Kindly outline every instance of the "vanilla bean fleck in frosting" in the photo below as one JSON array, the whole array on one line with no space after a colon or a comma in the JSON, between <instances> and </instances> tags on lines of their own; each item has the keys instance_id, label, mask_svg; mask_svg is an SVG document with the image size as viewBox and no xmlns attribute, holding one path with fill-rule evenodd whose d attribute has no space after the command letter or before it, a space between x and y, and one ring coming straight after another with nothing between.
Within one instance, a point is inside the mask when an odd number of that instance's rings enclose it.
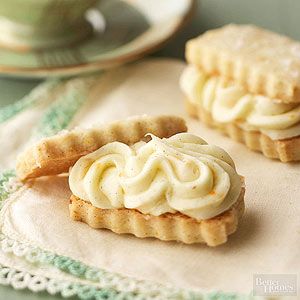
<instances>
[{"instance_id":1,"label":"vanilla bean fleck in frosting","mask_svg":"<svg viewBox=\"0 0 300 300\"><path fill-rule=\"evenodd\" d=\"M93 206L104 209L126 208L135 209L143 213L157 216L166 213L174 213L178 212L199 220L213 217L229 209L238 199L242 185L241 178L237 173L233 162L229 155L222 149L213 145L209 145L202 139L192 134L186 133L180 133L168 138L161 139L153 135L148 143L141 141L131 146L118 142L109 143L94 152L79 159L70 171L69 182L72 193L83 200L91 202Z\"/></svg>"},{"instance_id":2,"label":"vanilla bean fleck in frosting","mask_svg":"<svg viewBox=\"0 0 300 300\"><path fill-rule=\"evenodd\" d=\"M240 86L232 84L224 84L218 76L207 76L195 66L190 65L185 70L182 75L180 82L181 88L193 103L200 105L207 111L211 113L213 119L218 122L223 123L236 122L246 130L260 131L268 136L272 139L283 139L298 136L300 135L300 105L296 103L283 103L277 100L268 98L264 96L249 94Z\"/></svg>"}]
</instances>

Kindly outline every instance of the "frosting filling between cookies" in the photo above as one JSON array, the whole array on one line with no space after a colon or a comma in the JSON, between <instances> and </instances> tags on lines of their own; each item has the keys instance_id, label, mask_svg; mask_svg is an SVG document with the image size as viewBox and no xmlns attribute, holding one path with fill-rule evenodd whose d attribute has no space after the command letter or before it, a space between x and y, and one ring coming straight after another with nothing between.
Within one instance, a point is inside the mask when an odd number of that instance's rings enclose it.
<instances>
[{"instance_id":1,"label":"frosting filling between cookies","mask_svg":"<svg viewBox=\"0 0 300 300\"><path fill-rule=\"evenodd\" d=\"M105 209L125 208L137 210L145 214L157 215L180 212L198 220L211 218L229 209L237 200L241 192L242 182L229 155L219 147L207 144L203 139L188 133L181 133L168 138L161 139L155 136L151 135L152 140L147 143L142 141L131 146L118 142L113 142L105 145L96 151L79 159L70 171L69 182L72 193L83 200L91 202L93 206Z\"/></svg>"},{"instance_id":2,"label":"frosting filling between cookies","mask_svg":"<svg viewBox=\"0 0 300 300\"><path fill-rule=\"evenodd\" d=\"M220 123L225 123L234 122L244 129L254 131L260 131L275 140L280 139L284 139L294 137L300 135L300 105L293 103L289 104L279 102L278 100L272 99L259 95L248 94L242 87L236 85L225 83L217 76L208 77L195 66L189 65L183 72L180 82L181 88L187 96L189 100L211 113L213 119Z\"/></svg>"}]
</instances>

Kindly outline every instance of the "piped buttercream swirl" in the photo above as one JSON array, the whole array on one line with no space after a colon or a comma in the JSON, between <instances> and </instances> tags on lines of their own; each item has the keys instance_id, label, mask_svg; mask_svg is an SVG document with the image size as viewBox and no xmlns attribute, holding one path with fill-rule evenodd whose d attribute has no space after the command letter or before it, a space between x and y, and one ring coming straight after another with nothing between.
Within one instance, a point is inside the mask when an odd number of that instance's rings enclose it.
<instances>
[{"instance_id":1,"label":"piped buttercream swirl","mask_svg":"<svg viewBox=\"0 0 300 300\"><path fill-rule=\"evenodd\" d=\"M300 135L300 105L296 103L283 103L278 100L269 98L259 95L250 94L241 87L237 85L222 82L219 76L208 77L195 66L190 65L183 72L180 82L181 88L190 100L197 104L202 106L206 111L210 112L214 120L221 123L235 122L242 126L245 130L253 130L260 131L267 135L273 139L283 139Z\"/></svg>"},{"instance_id":2,"label":"piped buttercream swirl","mask_svg":"<svg viewBox=\"0 0 300 300\"><path fill-rule=\"evenodd\" d=\"M219 147L207 144L203 139L188 133L181 133L168 138L161 139L155 136L151 135L152 140L147 143L142 141L131 146L118 142L109 143L96 151L79 159L70 171L69 182L71 190L75 196L90 202L94 206L104 209L123 208L135 209L145 214L157 215L179 212L199 220L213 217L225 211L237 201L241 190L241 180L235 169L234 163L228 154Z\"/></svg>"}]
</instances>

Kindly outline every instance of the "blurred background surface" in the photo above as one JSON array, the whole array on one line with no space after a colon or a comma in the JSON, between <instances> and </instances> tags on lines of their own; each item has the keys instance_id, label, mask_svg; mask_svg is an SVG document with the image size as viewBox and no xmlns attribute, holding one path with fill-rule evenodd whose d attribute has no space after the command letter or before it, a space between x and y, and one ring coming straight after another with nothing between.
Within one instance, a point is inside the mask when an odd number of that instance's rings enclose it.
<instances>
[{"instance_id":1,"label":"blurred background surface","mask_svg":"<svg viewBox=\"0 0 300 300\"><path fill-rule=\"evenodd\" d=\"M300 1L292 0L253 0L249 1L245 0L197 0L197 8L191 21L162 49L151 55L158 56L172 57L184 59L184 45L187 40L200 34L210 29L219 27L229 23L238 23L242 24L249 23L257 25L291 37L300 41L300 19L299 15L300 9ZM0 108L19 99L30 91L39 81L0 78L0 89L1 93L0 104Z\"/></svg>"},{"instance_id":2,"label":"blurred background surface","mask_svg":"<svg viewBox=\"0 0 300 300\"><path fill-rule=\"evenodd\" d=\"M290 0L217 0L197 0L197 10L194 14L193 19L167 46L155 55L170 56L184 58L184 45L187 40L200 34L209 29L220 27L228 23L247 24L253 24L289 36L294 39L300 40L300 1Z\"/></svg>"}]
</instances>

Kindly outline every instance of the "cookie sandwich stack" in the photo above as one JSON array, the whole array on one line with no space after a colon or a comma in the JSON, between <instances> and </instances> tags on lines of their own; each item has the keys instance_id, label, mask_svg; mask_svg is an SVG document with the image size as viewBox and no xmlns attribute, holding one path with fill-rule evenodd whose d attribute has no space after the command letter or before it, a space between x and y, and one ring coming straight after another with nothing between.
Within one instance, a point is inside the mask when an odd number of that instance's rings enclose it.
<instances>
[{"instance_id":1,"label":"cookie sandwich stack","mask_svg":"<svg viewBox=\"0 0 300 300\"><path fill-rule=\"evenodd\" d=\"M281 160L283 162L295 161L300 160L300 43L292 40L287 37L250 25L229 25L219 29L211 30L200 36L189 41L186 46L186 59L188 64L181 77L180 82L181 88L184 93L186 108L190 115L200 119L203 123L220 130L233 139L246 145L251 150L260 151L267 157Z\"/></svg>"},{"instance_id":2,"label":"cookie sandwich stack","mask_svg":"<svg viewBox=\"0 0 300 300\"><path fill-rule=\"evenodd\" d=\"M153 237L163 240L174 240L189 244L194 243L205 243L210 246L216 246L226 242L229 235L236 231L240 219L244 211L244 198L245 188L243 178L237 173L234 162L224 150L216 146L208 144L198 136L186 132L187 128L184 120L175 116L137 116L137 117L109 123L104 126L85 129L76 128L42 140L31 146L19 156L17 164L17 174L23 181L49 175L56 175L69 172L69 185L72 195L70 199L66 199L69 203L70 216L72 220L84 222L94 228L105 228L119 234L130 233L140 238Z\"/></svg>"}]
</instances>

